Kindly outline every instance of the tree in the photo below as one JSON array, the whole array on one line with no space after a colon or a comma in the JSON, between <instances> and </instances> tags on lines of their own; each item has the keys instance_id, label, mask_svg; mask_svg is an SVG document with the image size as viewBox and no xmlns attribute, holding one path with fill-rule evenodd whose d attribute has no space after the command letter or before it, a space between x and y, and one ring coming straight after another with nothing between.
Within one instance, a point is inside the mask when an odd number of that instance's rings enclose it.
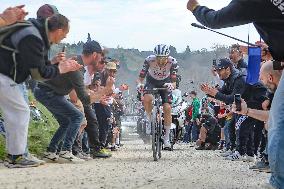
<instances>
[{"instance_id":1,"label":"tree","mask_svg":"<svg viewBox=\"0 0 284 189\"><path fill-rule=\"evenodd\" d=\"M191 52L191 50L189 46L187 45L185 52L185 54L190 54Z\"/></svg>"},{"instance_id":2,"label":"tree","mask_svg":"<svg viewBox=\"0 0 284 189\"><path fill-rule=\"evenodd\" d=\"M88 33L87 42L90 42L92 40L90 34L91 33Z\"/></svg>"},{"instance_id":3,"label":"tree","mask_svg":"<svg viewBox=\"0 0 284 189\"><path fill-rule=\"evenodd\" d=\"M170 49L170 53L172 56L176 56L177 55L177 51L175 47L174 46L170 46L169 49Z\"/></svg>"}]
</instances>

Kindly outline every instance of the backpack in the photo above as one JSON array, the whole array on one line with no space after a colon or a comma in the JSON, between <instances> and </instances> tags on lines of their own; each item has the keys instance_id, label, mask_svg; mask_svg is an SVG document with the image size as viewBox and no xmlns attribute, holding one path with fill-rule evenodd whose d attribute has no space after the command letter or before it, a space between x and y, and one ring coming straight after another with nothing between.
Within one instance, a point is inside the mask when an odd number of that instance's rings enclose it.
<instances>
[{"instance_id":1,"label":"backpack","mask_svg":"<svg viewBox=\"0 0 284 189\"><path fill-rule=\"evenodd\" d=\"M2 27L0 27L0 48L10 51L14 65L12 70L11 71L11 76L13 72L13 80L16 81L17 73L17 63L16 56L19 52L18 49L18 45L21 40L25 37L29 35L33 35L39 38L39 39L43 39L42 38L38 30L34 27L32 23L28 21L20 21L22 22L17 22L14 24ZM14 47L10 47L4 44L5 40L8 39L9 37L13 46Z\"/></svg>"}]
</instances>

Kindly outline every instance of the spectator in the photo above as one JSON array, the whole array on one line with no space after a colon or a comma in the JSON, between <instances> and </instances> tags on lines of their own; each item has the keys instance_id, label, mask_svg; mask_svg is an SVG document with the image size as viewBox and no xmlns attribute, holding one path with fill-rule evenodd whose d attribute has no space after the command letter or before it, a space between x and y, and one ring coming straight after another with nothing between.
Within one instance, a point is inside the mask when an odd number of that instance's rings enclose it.
<instances>
[{"instance_id":1,"label":"spectator","mask_svg":"<svg viewBox=\"0 0 284 189\"><path fill-rule=\"evenodd\" d=\"M50 79L56 77L61 73L65 73L79 69L81 66L76 61L72 60L61 61L58 66L50 65L45 56L45 50L49 50L50 46L47 42L58 43L64 38L65 38L69 30L68 19L61 15L57 15L48 20L48 29L46 30L41 27L40 23L33 22L32 26L21 29L13 34L5 40L5 45L12 45L17 48L19 52L16 57L18 67L14 67L14 61L12 57L12 52L0 48L0 80L1 84L0 91L1 96L0 105L3 112L3 116L6 124L5 128L8 134L7 140L8 158L7 165L11 167L21 167L38 166L38 163L32 160L32 158L23 156L27 145L27 130L29 123L30 114L28 105L25 101L23 96L17 84L23 83L31 74L34 79ZM13 45L12 41L16 38L18 39L18 43ZM13 119L16 115L17 120Z\"/></svg>"},{"instance_id":2,"label":"spectator","mask_svg":"<svg viewBox=\"0 0 284 189\"><path fill-rule=\"evenodd\" d=\"M109 94L105 101L104 100L99 103L94 103L94 107L97 117L99 125L99 139L102 150L106 152L107 140L109 132L111 128L111 122L110 124L111 116L111 108L110 106L113 102L113 98ZM104 71L101 74L101 86L105 86L106 82L109 77L115 77L115 75L117 71L116 64L113 62L108 62L106 66ZM111 156L110 152L109 154L108 152L109 156Z\"/></svg>"},{"instance_id":3,"label":"spectator","mask_svg":"<svg viewBox=\"0 0 284 189\"><path fill-rule=\"evenodd\" d=\"M246 79L247 75L247 70L248 66L246 62L244 61L243 57L243 53L241 52L240 45L236 44L235 44L230 47L229 56L230 59L233 63L236 69L238 69L245 79Z\"/></svg>"},{"instance_id":4,"label":"spectator","mask_svg":"<svg viewBox=\"0 0 284 189\"><path fill-rule=\"evenodd\" d=\"M38 85L34 92L36 99L42 103L54 116L57 120L60 126L54 135L47 149L47 151L44 155L44 159L50 162L71 163L75 163L82 162L80 158L75 157L71 152L74 141L77 135L83 119L83 114L70 102L64 97L67 95L74 89L78 97L83 104L83 105L88 106L92 103L100 100L102 96L113 90L111 89L113 82L111 78L107 81L106 88L100 90L96 92L87 92L84 83L83 69L77 71L71 72L60 76L52 80L40 83ZM94 62L92 61L84 63L84 66L94 66L97 62L102 60L99 58ZM99 45L95 50L98 54L102 53L102 50ZM64 141L61 150L58 146L62 139ZM76 103L76 98L72 98L73 103ZM59 156L56 154L59 153Z\"/></svg>"},{"instance_id":5,"label":"spectator","mask_svg":"<svg viewBox=\"0 0 284 189\"><path fill-rule=\"evenodd\" d=\"M21 6L11 7L10 7L4 10L5 11L1 14L0 15L0 27L1 27L13 24L18 21L24 20L25 17L28 13L23 9L25 5L19 5Z\"/></svg>"},{"instance_id":6,"label":"spectator","mask_svg":"<svg viewBox=\"0 0 284 189\"><path fill-rule=\"evenodd\" d=\"M216 68L217 72L220 77L224 82L225 83L222 88L218 89L210 87L207 85L201 85L201 90L207 94L211 96L212 96L218 100L225 102L227 104L232 104L234 100L234 95L237 94L243 94L244 92L245 85L245 81L241 74L240 75L239 71L234 68L230 60L226 59L220 59L215 68ZM229 134L231 146L230 148L231 150L227 153L226 153L222 155L230 155L236 146L236 137L234 124L233 123L227 126L229 126Z\"/></svg>"},{"instance_id":7,"label":"spectator","mask_svg":"<svg viewBox=\"0 0 284 189\"><path fill-rule=\"evenodd\" d=\"M269 62L264 63L261 68L260 71L260 79L269 90L273 93L274 93L279 85L280 80L282 73L282 71L277 70L273 70L273 65L272 61L267 61ZM246 101L242 101L242 107L240 112L236 112L235 106L233 106L233 110L237 113L242 115L246 115L252 117L261 121L268 122L269 116L269 110L265 110L248 108ZM268 163L267 154L265 154L263 159L262 160L262 161L255 163L257 164L251 168L255 169L267 169L268 167ZM282 167L276 167L277 173L281 172ZM271 112L270 115L272 115ZM274 165L274 164L275 163L271 164ZM269 153L268 156L269 158ZM270 159L269 162L271 161Z\"/></svg>"},{"instance_id":8,"label":"spectator","mask_svg":"<svg viewBox=\"0 0 284 189\"><path fill-rule=\"evenodd\" d=\"M43 5L38 9L37 14L37 19L45 19L49 17L50 17L55 14L59 14L59 12L56 6L48 4L45 4Z\"/></svg>"},{"instance_id":9,"label":"spectator","mask_svg":"<svg viewBox=\"0 0 284 189\"><path fill-rule=\"evenodd\" d=\"M84 44L83 49L82 55L77 57L79 61L86 65L85 68L84 79L84 83L86 87L96 91L100 89L101 77L99 72L102 72L105 66L104 51L101 47L99 43L95 41L89 41ZM84 110L87 121L86 131L88 135L91 154L94 158L107 158L111 156L110 153L103 148L100 141L99 125L96 114L91 105L84 105ZM95 66L87 66L93 62ZM96 85L91 85L94 84Z\"/></svg>"},{"instance_id":10,"label":"spectator","mask_svg":"<svg viewBox=\"0 0 284 189\"><path fill-rule=\"evenodd\" d=\"M253 1L238 1L234 0L227 6L218 11L210 9L204 6L200 6L197 0L189 0L187 6L189 10L193 12L198 21L207 26L213 28L221 28L241 25L253 22L258 32L267 44L270 52L274 60L280 61L284 61L284 51L283 42L284 37L283 30L284 26L283 1L269 1L265 0ZM271 110L270 125L268 133L269 137L268 145L269 149L268 150L270 159L272 174L270 181L271 185L276 188L281 188L284 184L284 172L277 169L280 167L284 167L283 156L283 148L284 138L280 137L284 130L283 127L283 115L279 112L283 112L284 106L282 98L282 95L284 91L284 77L280 82L279 86L275 94L274 100L272 103ZM238 15L242 13L242 17Z\"/></svg>"},{"instance_id":11,"label":"spectator","mask_svg":"<svg viewBox=\"0 0 284 189\"><path fill-rule=\"evenodd\" d=\"M201 126L200 131L199 138L196 143L198 147L197 146L196 150L215 150L217 149L217 145L220 138L220 128L218 124L217 119L215 118L210 114L206 113L202 113L201 117L197 120L197 124ZM206 148L205 143L209 143L209 144Z\"/></svg>"},{"instance_id":12,"label":"spectator","mask_svg":"<svg viewBox=\"0 0 284 189\"><path fill-rule=\"evenodd\" d=\"M210 85L204 84L201 85L201 89L202 91L218 100L225 102L227 104L232 104L234 100L234 95L237 94L243 94L243 93L245 89L245 81L242 77L242 76L239 72L239 71L234 68L230 60L226 59L220 59L218 65L217 63L216 69L220 77L225 83L221 89L217 89L209 86Z\"/></svg>"},{"instance_id":13,"label":"spectator","mask_svg":"<svg viewBox=\"0 0 284 189\"><path fill-rule=\"evenodd\" d=\"M191 122L192 126L190 127L193 129L189 129L192 131L190 132L189 130L189 134L192 133L192 137L190 141L192 140L192 142L196 142L198 139L199 132L199 128L197 124L196 120L198 117L200 113L200 102L198 98L197 97L197 93L195 91L191 91L190 93L190 97L191 97L193 101L192 102L192 115Z\"/></svg>"}]
</instances>

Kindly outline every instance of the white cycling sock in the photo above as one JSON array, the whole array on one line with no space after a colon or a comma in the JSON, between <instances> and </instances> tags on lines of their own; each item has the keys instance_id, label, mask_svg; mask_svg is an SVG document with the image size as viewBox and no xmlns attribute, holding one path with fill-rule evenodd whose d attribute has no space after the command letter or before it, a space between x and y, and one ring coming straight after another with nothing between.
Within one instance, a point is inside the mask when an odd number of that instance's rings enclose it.
<instances>
[{"instance_id":1,"label":"white cycling sock","mask_svg":"<svg viewBox=\"0 0 284 189\"><path fill-rule=\"evenodd\" d=\"M164 138L167 142L169 140L170 128L170 126L166 126L164 127L165 129L165 134Z\"/></svg>"},{"instance_id":2,"label":"white cycling sock","mask_svg":"<svg viewBox=\"0 0 284 189\"><path fill-rule=\"evenodd\" d=\"M120 142L119 141L119 137L118 138L117 136L116 141L117 146Z\"/></svg>"}]
</instances>

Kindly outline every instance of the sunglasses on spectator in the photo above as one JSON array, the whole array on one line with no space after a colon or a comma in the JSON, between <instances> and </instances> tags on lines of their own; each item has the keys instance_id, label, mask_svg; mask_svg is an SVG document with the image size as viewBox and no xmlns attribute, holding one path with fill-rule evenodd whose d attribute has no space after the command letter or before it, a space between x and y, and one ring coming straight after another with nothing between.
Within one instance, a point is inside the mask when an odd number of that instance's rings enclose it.
<instances>
[{"instance_id":1,"label":"sunglasses on spectator","mask_svg":"<svg viewBox=\"0 0 284 189\"><path fill-rule=\"evenodd\" d=\"M117 70L111 69L108 70L108 71L113 73L117 73Z\"/></svg>"}]
</instances>

